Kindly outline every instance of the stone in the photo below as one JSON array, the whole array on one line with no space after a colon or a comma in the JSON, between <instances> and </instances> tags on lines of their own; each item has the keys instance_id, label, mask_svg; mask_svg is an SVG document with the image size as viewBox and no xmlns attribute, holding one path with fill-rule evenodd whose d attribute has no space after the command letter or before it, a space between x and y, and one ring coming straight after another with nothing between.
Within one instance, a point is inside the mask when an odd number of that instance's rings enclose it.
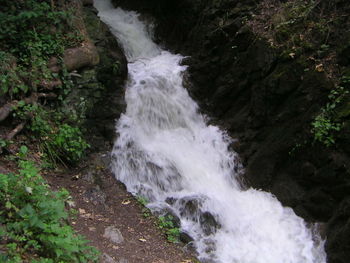
<instances>
[{"instance_id":1,"label":"stone","mask_svg":"<svg viewBox=\"0 0 350 263\"><path fill-rule=\"evenodd\" d=\"M112 258L112 257L105 253L101 256L100 263L119 263Z\"/></svg>"},{"instance_id":2,"label":"stone","mask_svg":"<svg viewBox=\"0 0 350 263\"><path fill-rule=\"evenodd\" d=\"M106 198L106 194L101 190L101 188L97 185L90 188L84 193L85 197L91 201L94 205L105 205Z\"/></svg>"},{"instance_id":3,"label":"stone","mask_svg":"<svg viewBox=\"0 0 350 263\"><path fill-rule=\"evenodd\" d=\"M110 226L106 228L103 236L111 241L116 244L120 244L124 242L124 239L120 230L113 226Z\"/></svg>"},{"instance_id":4,"label":"stone","mask_svg":"<svg viewBox=\"0 0 350 263\"><path fill-rule=\"evenodd\" d=\"M82 0L83 5L86 6L92 6L93 4L93 0Z\"/></svg>"},{"instance_id":5,"label":"stone","mask_svg":"<svg viewBox=\"0 0 350 263\"><path fill-rule=\"evenodd\" d=\"M92 42L83 42L80 47L70 48L64 51L63 61L67 70L70 71L76 70L85 67L90 67L98 65L100 61L100 59L99 55L95 46Z\"/></svg>"},{"instance_id":6,"label":"stone","mask_svg":"<svg viewBox=\"0 0 350 263\"><path fill-rule=\"evenodd\" d=\"M195 240L186 232L182 231L181 230L180 237L180 241L186 244L190 243L191 242Z\"/></svg>"},{"instance_id":7,"label":"stone","mask_svg":"<svg viewBox=\"0 0 350 263\"><path fill-rule=\"evenodd\" d=\"M217 221L213 215L209 212L205 212L200 215L200 223L202 227L203 231L206 235L210 235L216 232L217 229L221 227L221 226Z\"/></svg>"}]
</instances>

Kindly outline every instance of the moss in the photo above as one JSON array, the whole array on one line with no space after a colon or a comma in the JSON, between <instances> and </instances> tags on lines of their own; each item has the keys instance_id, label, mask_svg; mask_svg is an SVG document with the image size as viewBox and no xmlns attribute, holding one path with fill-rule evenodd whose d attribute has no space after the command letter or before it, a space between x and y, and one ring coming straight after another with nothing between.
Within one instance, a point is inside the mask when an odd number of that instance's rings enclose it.
<instances>
[{"instance_id":1,"label":"moss","mask_svg":"<svg viewBox=\"0 0 350 263\"><path fill-rule=\"evenodd\" d=\"M338 119L347 118L349 118L350 116L350 101L348 97L348 100L336 110L336 115Z\"/></svg>"}]
</instances>

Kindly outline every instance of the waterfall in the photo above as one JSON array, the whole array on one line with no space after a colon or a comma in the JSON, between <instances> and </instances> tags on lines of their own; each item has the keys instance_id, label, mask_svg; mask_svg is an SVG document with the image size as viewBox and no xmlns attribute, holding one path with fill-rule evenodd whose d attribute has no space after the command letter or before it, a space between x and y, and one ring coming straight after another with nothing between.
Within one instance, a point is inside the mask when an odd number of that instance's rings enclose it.
<instances>
[{"instance_id":1,"label":"waterfall","mask_svg":"<svg viewBox=\"0 0 350 263\"><path fill-rule=\"evenodd\" d=\"M326 262L323 242L318 235L308 228L302 218L296 216L291 208L283 207L277 199L269 193L253 189L242 189L238 181L238 169L237 154L227 149L232 140L226 133L217 127L207 124L205 117L198 113L198 106L191 98L182 84L182 76L187 67L179 65L183 57L164 50L152 41L152 33L149 27L139 19L139 15L135 12L115 9L108 0L95 0L95 6L98 10L100 18L108 25L123 47L128 60L129 77L125 97L127 109L118 121L117 128L118 137L113 148L113 170L116 178L125 184L129 192L147 198L149 208L154 211L169 211L181 220L181 230L187 233L194 238L194 244L201 260L208 262L233 263L322 263Z\"/></svg>"}]
</instances>

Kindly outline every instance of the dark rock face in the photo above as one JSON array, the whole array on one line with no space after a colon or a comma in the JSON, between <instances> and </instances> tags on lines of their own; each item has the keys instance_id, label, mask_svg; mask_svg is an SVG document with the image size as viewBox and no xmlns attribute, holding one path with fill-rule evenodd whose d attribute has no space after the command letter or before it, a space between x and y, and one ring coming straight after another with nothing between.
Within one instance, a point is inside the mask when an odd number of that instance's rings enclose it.
<instances>
[{"instance_id":1,"label":"dark rock face","mask_svg":"<svg viewBox=\"0 0 350 263\"><path fill-rule=\"evenodd\" d=\"M125 56L117 41L106 25L101 22L97 16L97 12L92 6L88 5L82 9L82 12L86 29L94 45L99 57L99 63L93 67L84 67L77 72L72 74L72 78L76 88L69 96L67 101L69 105L68 106L72 105L76 110L86 116L84 126L86 127L90 145L93 151L103 150L110 147L113 143L116 135L115 128L115 121L125 109L124 92L123 86L127 76L127 61Z\"/></svg>"},{"instance_id":2,"label":"dark rock face","mask_svg":"<svg viewBox=\"0 0 350 263\"><path fill-rule=\"evenodd\" d=\"M248 185L269 191L276 195L283 204L292 207L296 213L311 222L317 221L326 223L328 263L348 263L350 240L349 230L350 220L349 192L350 188L350 160L349 156L350 142L350 125L348 120L338 135L336 146L328 147L310 141L311 123L327 100L327 95L334 86L323 73L312 70L306 71L303 58L286 56L279 50L272 47L267 41L256 36L245 22L258 1L219 0L215 1L163 0L142 1L138 0L120 0L114 2L119 6L151 14L157 19L156 34L168 48L192 56L182 61L189 66L185 81L190 93L199 103L203 111L212 116L217 124L228 130L233 137L239 138L239 142L232 146L240 155L246 170L244 180ZM339 64L349 66L349 46L345 45L338 53ZM345 106L341 113L349 119L349 106ZM346 1L338 0L337 5L348 8ZM320 1L320 6L329 5L328 1Z\"/></svg>"},{"instance_id":3,"label":"dark rock face","mask_svg":"<svg viewBox=\"0 0 350 263\"><path fill-rule=\"evenodd\" d=\"M106 25L101 22L92 8L85 8L85 19L87 26L88 33L95 43L100 56L101 63L96 67L96 78L104 86L105 90L102 95L97 101L93 109L87 114L90 121L88 124L89 128L93 127L99 131L102 136L113 142L115 137L115 121L125 109L124 93L123 86L127 76L127 61L123 52L115 38L111 33Z\"/></svg>"}]
</instances>

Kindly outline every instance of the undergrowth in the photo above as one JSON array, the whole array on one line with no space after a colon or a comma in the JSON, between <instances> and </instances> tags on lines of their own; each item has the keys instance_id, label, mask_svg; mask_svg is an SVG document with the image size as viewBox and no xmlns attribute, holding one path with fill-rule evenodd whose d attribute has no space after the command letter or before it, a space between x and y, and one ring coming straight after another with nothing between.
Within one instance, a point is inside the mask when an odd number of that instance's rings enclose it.
<instances>
[{"instance_id":1,"label":"undergrowth","mask_svg":"<svg viewBox=\"0 0 350 263\"><path fill-rule=\"evenodd\" d=\"M60 163L73 164L79 161L89 146L83 137L77 115L64 109L65 96L72 90L72 83L63 63L63 53L66 48L78 46L84 38L74 26L72 12L67 9L69 1L41 0L30 0L12 1L0 0L0 93L1 101L0 114L6 114L6 104L11 106L10 113L0 121L7 119L7 128L12 130L20 124L24 126L23 132L33 148L38 145L36 156L44 157L53 167ZM97 262L98 253L95 249L87 245L87 241L75 233L68 223L72 211L65 207L70 195L66 190L52 191L42 177L32 161L26 160L28 148L6 135L1 134L0 143L0 154L9 155L4 158L12 162L18 161L19 168L17 173L0 174L0 262L18 263L23 262L42 263ZM54 58L57 62L58 70L53 70L49 62ZM19 152L15 154L13 148L19 147ZM55 86L46 85L54 82Z\"/></svg>"},{"instance_id":2,"label":"undergrowth","mask_svg":"<svg viewBox=\"0 0 350 263\"><path fill-rule=\"evenodd\" d=\"M0 0L0 96L11 102L13 109L12 115L14 123L23 122L28 135L39 142L41 151L49 162L56 166L58 163L69 164L75 163L83 156L85 151L89 146L84 139L79 121L75 114L64 110L64 100L66 96L72 89L72 83L62 61L63 53L66 48L78 45L84 38L74 26L72 13L67 7L65 1L35 0L11 1ZM28 100L32 95L50 90L50 96L55 98L51 104L46 100L41 99L33 101ZM49 62L52 57L56 58L60 68L59 72L51 70ZM53 81L60 83L53 88L49 88L44 85ZM1 146L5 148L8 143L2 138Z\"/></svg>"},{"instance_id":3,"label":"undergrowth","mask_svg":"<svg viewBox=\"0 0 350 263\"><path fill-rule=\"evenodd\" d=\"M69 193L64 189L56 192L52 191L44 180L40 175L38 170L31 161L23 160L19 160L19 172L15 174L0 174L0 198L2 201L0 205L0 262L20 263L21 262L43 262L47 263L70 262L97 262L98 254L95 249L87 245L87 241L83 238L75 233L72 228L68 225L69 211L67 212L65 204L69 197Z\"/></svg>"},{"instance_id":4,"label":"undergrowth","mask_svg":"<svg viewBox=\"0 0 350 263\"><path fill-rule=\"evenodd\" d=\"M337 108L344 100L348 96L349 92L350 78L349 76L343 76L341 79L341 84L331 91L328 97L329 101L323 108L322 106L320 113L316 116L314 120L311 124L312 128L311 131L314 136L314 140L323 144L328 147L335 144L335 136L336 132L340 131L342 127L342 119L337 116Z\"/></svg>"},{"instance_id":5,"label":"undergrowth","mask_svg":"<svg viewBox=\"0 0 350 263\"><path fill-rule=\"evenodd\" d=\"M166 215L164 216L159 216L156 223L159 229L160 229L164 232L166 236L168 241L173 243L177 243L179 242L180 234L180 228L175 225L174 221L174 217L171 215ZM143 208L142 207L142 212L144 217L147 218L151 216L151 210L145 206L150 202L145 197L141 196L137 196L136 199L138 202Z\"/></svg>"},{"instance_id":6,"label":"undergrowth","mask_svg":"<svg viewBox=\"0 0 350 263\"><path fill-rule=\"evenodd\" d=\"M163 230L164 230L167 237L167 240L170 242L175 243L179 242L180 233L180 229L174 223L174 217L170 215L165 215L167 216L160 216L158 219L158 227Z\"/></svg>"}]
</instances>

